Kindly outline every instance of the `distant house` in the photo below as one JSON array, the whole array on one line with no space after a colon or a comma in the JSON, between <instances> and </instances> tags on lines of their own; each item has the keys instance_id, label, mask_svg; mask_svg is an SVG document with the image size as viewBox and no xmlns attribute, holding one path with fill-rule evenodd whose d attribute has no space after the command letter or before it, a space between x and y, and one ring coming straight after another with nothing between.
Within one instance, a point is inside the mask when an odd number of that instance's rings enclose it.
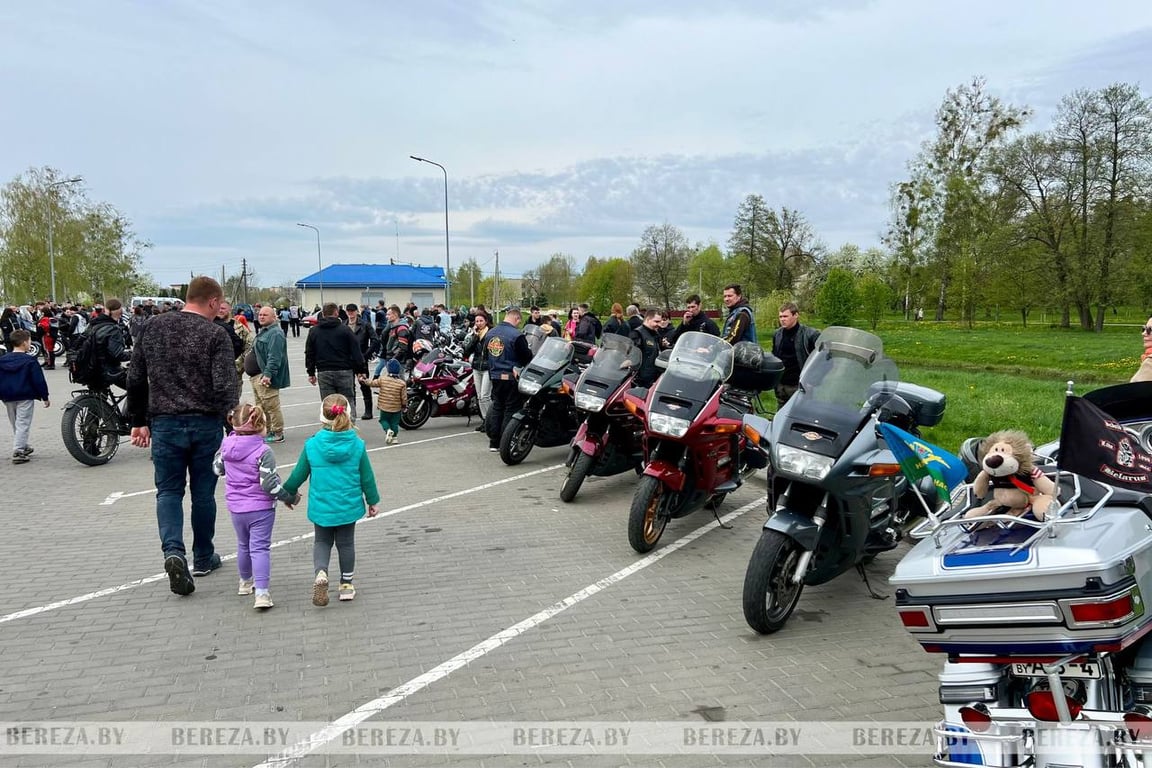
<instances>
[{"instance_id":1,"label":"distant house","mask_svg":"<svg viewBox=\"0 0 1152 768\"><path fill-rule=\"evenodd\" d=\"M309 310L325 302L335 302L341 305L350 303L374 305L382 299L387 305L394 304L403 307L411 301L421 308L445 302L445 281L443 268L411 265L373 264L332 264L319 271L297 281L295 285L301 292L300 305Z\"/></svg>"}]
</instances>

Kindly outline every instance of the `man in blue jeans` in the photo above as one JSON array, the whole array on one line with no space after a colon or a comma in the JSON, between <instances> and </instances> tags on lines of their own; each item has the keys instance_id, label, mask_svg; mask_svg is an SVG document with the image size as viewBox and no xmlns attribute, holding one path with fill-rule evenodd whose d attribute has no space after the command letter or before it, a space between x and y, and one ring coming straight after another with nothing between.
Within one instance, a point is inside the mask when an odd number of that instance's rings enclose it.
<instances>
[{"instance_id":1,"label":"man in blue jeans","mask_svg":"<svg viewBox=\"0 0 1152 768\"><path fill-rule=\"evenodd\" d=\"M213 545L216 516L215 490L217 479L211 464L221 443L226 416L238 404L239 392L231 340L225 330L212 322L224 297L221 287L213 278L203 276L194 278L188 288L184 308L151 318L133 349L128 378L128 407L132 425L131 442L137 447L152 447L158 528L171 590L178 595L190 595L195 589L194 577L204 576L221 566ZM183 497L190 490L193 540L193 568L189 571L183 537L184 525Z\"/></svg>"}]
</instances>

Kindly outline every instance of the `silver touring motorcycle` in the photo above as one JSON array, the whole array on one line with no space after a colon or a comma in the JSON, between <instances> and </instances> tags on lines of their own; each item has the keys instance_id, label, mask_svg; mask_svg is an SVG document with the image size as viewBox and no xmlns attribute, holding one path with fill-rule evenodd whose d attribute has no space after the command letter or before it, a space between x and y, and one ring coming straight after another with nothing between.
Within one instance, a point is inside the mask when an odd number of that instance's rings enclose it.
<instances>
[{"instance_id":1,"label":"silver touring motorcycle","mask_svg":"<svg viewBox=\"0 0 1152 768\"><path fill-rule=\"evenodd\" d=\"M1060 487L1059 508L1040 522L1000 514L964 520L963 511L981 501L971 498L971 487L958 489L950 509L911 533L922 539L899 563L892 578L900 621L926 651L948 655L938 678L944 718L936 728L935 765L1053 768L1090 768L1152 766L1152 643L1145 642L1152 623L1143 595L1152 592L1152 496L1112 486L1058 468L1060 445L1053 443L1037 449L1037 463ZM1152 453L1152 384L1126 384L1094 391L1083 398L1107 414L1113 434L1098 441L1120 453ZM960 451L970 460L970 445Z\"/></svg>"}]
</instances>

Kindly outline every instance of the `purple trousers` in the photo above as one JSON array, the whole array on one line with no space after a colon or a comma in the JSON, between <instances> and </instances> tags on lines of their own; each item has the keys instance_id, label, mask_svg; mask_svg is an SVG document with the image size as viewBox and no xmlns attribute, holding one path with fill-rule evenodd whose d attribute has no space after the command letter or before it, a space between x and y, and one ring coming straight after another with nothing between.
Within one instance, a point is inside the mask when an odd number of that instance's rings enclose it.
<instances>
[{"instance_id":1,"label":"purple trousers","mask_svg":"<svg viewBox=\"0 0 1152 768\"><path fill-rule=\"evenodd\" d=\"M239 576L243 580L254 579L256 589L268 589L270 576L270 547L275 516L274 509L230 514L237 538L237 560Z\"/></svg>"}]
</instances>

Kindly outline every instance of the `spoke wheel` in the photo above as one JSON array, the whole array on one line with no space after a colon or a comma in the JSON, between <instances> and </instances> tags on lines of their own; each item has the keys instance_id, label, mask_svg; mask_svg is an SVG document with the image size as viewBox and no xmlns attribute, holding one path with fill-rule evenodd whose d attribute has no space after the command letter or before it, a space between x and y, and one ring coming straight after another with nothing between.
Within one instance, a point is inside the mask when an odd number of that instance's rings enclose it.
<instances>
[{"instance_id":1,"label":"spoke wheel","mask_svg":"<svg viewBox=\"0 0 1152 768\"><path fill-rule=\"evenodd\" d=\"M411 396L405 409L401 412L400 421L401 427L410 430L418 429L426 423L431 415L431 401L427 396Z\"/></svg>"}]
</instances>

